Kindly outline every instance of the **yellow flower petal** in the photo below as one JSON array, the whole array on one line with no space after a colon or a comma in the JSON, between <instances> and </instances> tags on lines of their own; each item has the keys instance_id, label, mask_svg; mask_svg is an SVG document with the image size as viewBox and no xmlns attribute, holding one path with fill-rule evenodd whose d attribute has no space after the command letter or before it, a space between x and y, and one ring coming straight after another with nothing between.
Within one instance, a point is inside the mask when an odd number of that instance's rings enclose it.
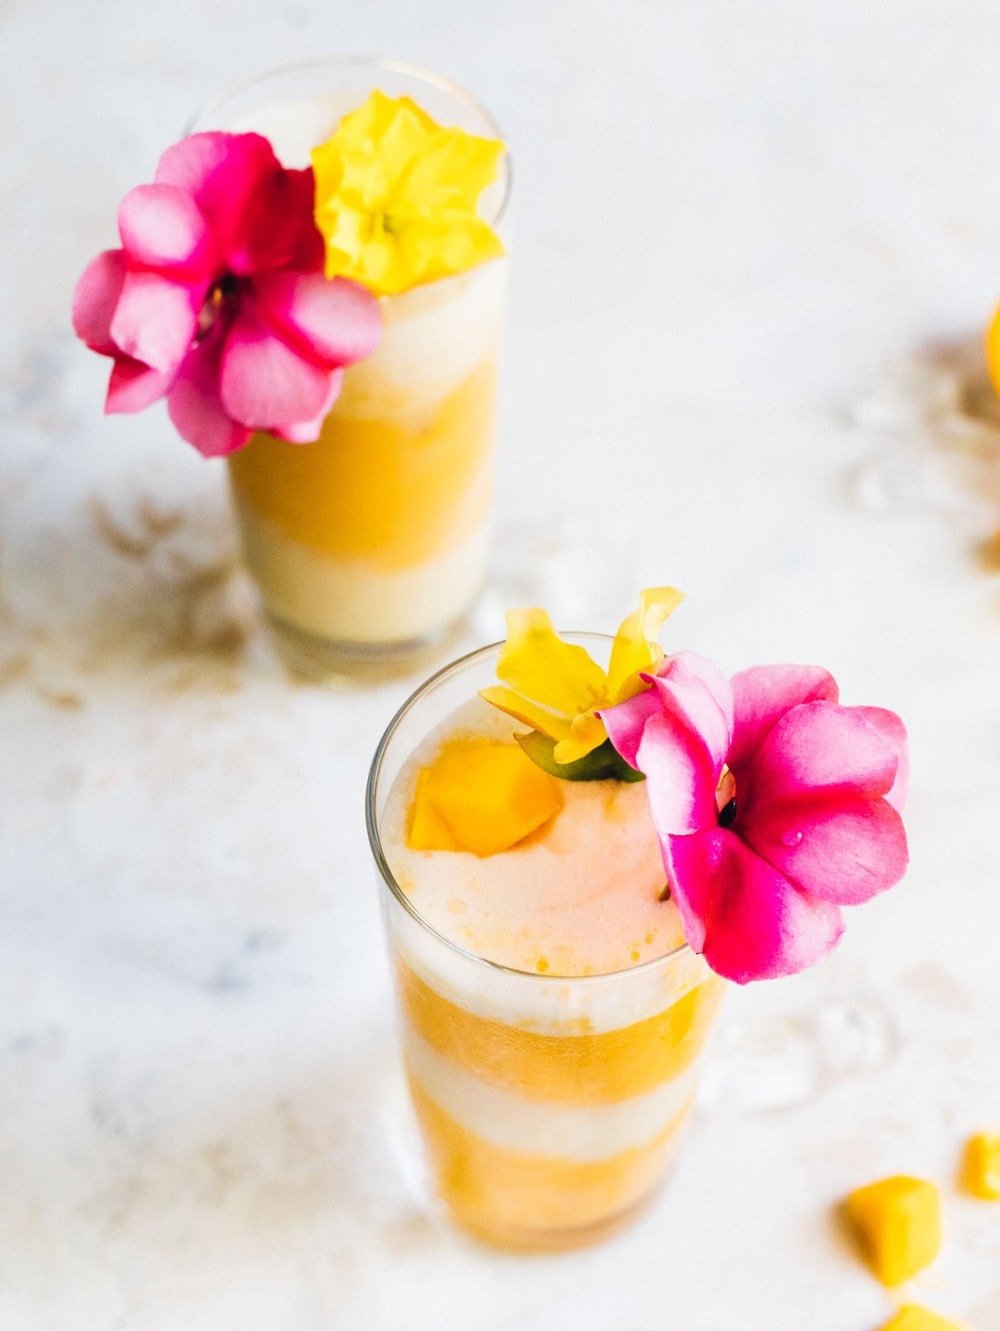
<instances>
[{"instance_id":1,"label":"yellow flower petal","mask_svg":"<svg viewBox=\"0 0 1000 1331\"><path fill-rule=\"evenodd\" d=\"M401 197L410 201L414 209L426 209L443 206L474 214L481 193L496 177L504 146L501 142L477 137L457 129L442 129L410 165L401 188Z\"/></svg>"},{"instance_id":2,"label":"yellow flower petal","mask_svg":"<svg viewBox=\"0 0 1000 1331\"><path fill-rule=\"evenodd\" d=\"M989 375L992 383L997 392L1000 393L1000 307L998 307L986 332L985 339L986 358Z\"/></svg>"},{"instance_id":3,"label":"yellow flower petal","mask_svg":"<svg viewBox=\"0 0 1000 1331\"><path fill-rule=\"evenodd\" d=\"M608 676L610 694L615 702L624 701L644 686L636 677L639 672L646 671L658 664L663 656L663 651L656 640L666 620L683 599L683 593L672 587L644 589L640 594L639 607L623 621L617 632L612 648Z\"/></svg>"},{"instance_id":4,"label":"yellow flower petal","mask_svg":"<svg viewBox=\"0 0 1000 1331\"><path fill-rule=\"evenodd\" d=\"M605 673L583 648L559 639L546 612L540 609L517 610L507 614L508 637L498 659L497 674L510 688L495 687L482 691L481 697L553 741L551 758L558 765L576 764L607 741L607 730L597 712L643 688L638 672L654 668L664 656L656 638L665 620L682 599L682 594L669 586L643 590L637 610L624 620L613 643L609 673ZM550 762L540 764L553 773Z\"/></svg>"},{"instance_id":5,"label":"yellow flower petal","mask_svg":"<svg viewBox=\"0 0 1000 1331\"><path fill-rule=\"evenodd\" d=\"M440 133L429 119L408 99L400 99L395 111L390 111L389 117L372 147L377 153L379 170L387 184L386 192L390 201L405 199L407 192L406 183L415 166L429 154L433 154Z\"/></svg>"},{"instance_id":6,"label":"yellow flower petal","mask_svg":"<svg viewBox=\"0 0 1000 1331\"><path fill-rule=\"evenodd\" d=\"M557 741L570 738L571 733L571 721L566 717L558 716L507 688L494 686L480 691L480 697L492 705L519 721Z\"/></svg>"},{"instance_id":7,"label":"yellow flower petal","mask_svg":"<svg viewBox=\"0 0 1000 1331\"><path fill-rule=\"evenodd\" d=\"M422 280L427 281L456 274L503 253L503 245L483 218L442 209L433 218L409 220L396 239L395 247L406 272L417 270L423 274Z\"/></svg>"},{"instance_id":8,"label":"yellow flower petal","mask_svg":"<svg viewBox=\"0 0 1000 1331\"><path fill-rule=\"evenodd\" d=\"M608 700L606 675L582 647L564 642L556 634L547 613L539 608L507 612L508 637L497 664L497 676L517 692L569 717L601 705Z\"/></svg>"},{"instance_id":9,"label":"yellow flower petal","mask_svg":"<svg viewBox=\"0 0 1000 1331\"><path fill-rule=\"evenodd\" d=\"M343 118L331 137L311 153L316 187L315 220L326 242L325 269L327 277L347 276L364 284L377 294L392 295L418 284L455 274L503 253L502 243L476 209L481 192L496 176L505 145L498 141L477 137L455 127L442 128L408 97L391 98L376 90L363 105Z\"/></svg>"},{"instance_id":10,"label":"yellow flower petal","mask_svg":"<svg viewBox=\"0 0 1000 1331\"><path fill-rule=\"evenodd\" d=\"M574 716L571 723L569 736L558 741L553 750L553 757L557 763L562 764L574 762L584 757L602 744L607 738L607 732L602 721L591 711Z\"/></svg>"}]
</instances>

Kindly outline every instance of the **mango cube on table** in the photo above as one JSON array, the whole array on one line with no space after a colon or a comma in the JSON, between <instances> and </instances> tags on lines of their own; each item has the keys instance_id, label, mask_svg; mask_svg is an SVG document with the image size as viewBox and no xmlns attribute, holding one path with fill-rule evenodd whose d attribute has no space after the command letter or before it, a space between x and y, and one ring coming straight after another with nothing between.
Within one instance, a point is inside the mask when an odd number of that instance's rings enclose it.
<instances>
[{"instance_id":1,"label":"mango cube on table","mask_svg":"<svg viewBox=\"0 0 1000 1331\"><path fill-rule=\"evenodd\" d=\"M906 1304L890 1320L883 1325L880 1331L965 1331L962 1325L914 1304Z\"/></svg>"},{"instance_id":2,"label":"mango cube on table","mask_svg":"<svg viewBox=\"0 0 1000 1331\"><path fill-rule=\"evenodd\" d=\"M906 1281L933 1261L939 1251L941 1238L940 1200L937 1188L930 1182L906 1176L894 1176L860 1188L850 1194L847 1203L847 1213L859 1237L866 1257L876 1277L886 1286L895 1286Z\"/></svg>"},{"instance_id":3,"label":"mango cube on table","mask_svg":"<svg viewBox=\"0 0 1000 1331\"><path fill-rule=\"evenodd\" d=\"M1000 1199L1000 1134L978 1134L970 1138L966 1146L964 1180L968 1190L981 1199L992 1200Z\"/></svg>"}]
</instances>

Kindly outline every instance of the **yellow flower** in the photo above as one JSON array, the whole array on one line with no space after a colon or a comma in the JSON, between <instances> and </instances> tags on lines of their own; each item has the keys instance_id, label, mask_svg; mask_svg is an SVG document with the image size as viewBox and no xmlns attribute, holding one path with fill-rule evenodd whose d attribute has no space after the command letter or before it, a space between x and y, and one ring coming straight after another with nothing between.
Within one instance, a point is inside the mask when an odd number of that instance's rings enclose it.
<instances>
[{"instance_id":1,"label":"yellow flower","mask_svg":"<svg viewBox=\"0 0 1000 1331\"><path fill-rule=\"evenodd\" d=\"M315 178L315 221L326 242L326 277L344 276L358 281L377 294L386 295L459 272L503 253L502 243L476 209L481 192L495 179L505 145L499 141L477 137L455 127L441 127L408 97L392 98L376 90L361 107L344 117L330 138L311 152Z\"/></svg>"},{"instance_id":2,"label":"yellow flower","mask_svg":"<svg viewBox=\"0 0 1000 1331\"><path fill-rule=\"evenodd\" d=\"M497 675L508 687L495 686L481 691L482 698L555 742L551 757L560 765L576 762L600 746L607 738L606 728L595 712L625 700L645 687L638 674L655 669L665 655L656 640L664 622L681 601L682 594L670 586L643 590L638 608L623 621L615 637L607 671L601 668L583 647L565 642L557 636L546 611L539 609L516 610L507 614L508 637L497 664Z\"/></svg>"},{"instance_id":3,"label":"yellow flower","mask_svg":"<svg viewBox=\"0 0 1000 1331\"><path fill-rule=\"evenodd\" d=\"M1000 308L998 306L985 333L985 349L988 372L995 390L1000 394Z\"/></svg>"}]
</instances>

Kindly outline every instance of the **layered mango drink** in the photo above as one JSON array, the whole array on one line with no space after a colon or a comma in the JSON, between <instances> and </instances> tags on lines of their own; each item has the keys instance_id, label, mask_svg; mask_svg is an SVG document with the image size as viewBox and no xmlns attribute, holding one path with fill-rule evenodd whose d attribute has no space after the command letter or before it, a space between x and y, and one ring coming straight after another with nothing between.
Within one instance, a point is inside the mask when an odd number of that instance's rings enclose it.
<instances>
[{"instance_id":1,"label":"layered mango drink","mask_svg":"<svg viewBox=\"0 0 1000 1331\"><path fill-rule=\"evenodd\" d=\"M728 677L714 662L692 651L663 652L658 634L682 595L668 586L646 589L613 638L558 633L542 608L509 612L507 642L477 652L434 676L396 715L377 750L368 787L367 827L381 877L401 1012L405 1067L436 1190L459 1225L493 1244L529 1250L558 1249L598 1239L632 1216L662 1179L692 1107L699 1058L727 980L742 984L794 974L819 961L844 934L843 907L857 905L901 880L909 857L901 811L909 778L906 727L888 708L840 705L837 681L818 665L755 666Z\"/></svg>"},{"instance_id":2,"label":"layered mango drink","mask_svg":"<svg viewBox=\"0 0 1000 1331\"><path fill-rule=\"evenodd\" d=\"M655 1191L672 1159L694 1099L699 1056L720 1001L723 983L684 943L678 914L665 889L665 874L643 784L600 772L585 780L560 780L530 758L522 746L526 726L488 701L501 649L491 646L443 671L415 695L393 722L376 756L369 792L369 827L381 877L400 1008L405 1069L435 1190L458 1225L489 1243L522 1250L555 1250L595 1241L629 1219ZM587 637L592 652L607 658L610 640Z\"/></svg>"},{"instance_id":3,"label":"layered mango drink","mask_svg":"<svg viewBox=\"0 0 1000 1331\"><path fill-rule=\"evenodd\" d=\"M358 284L378 299L382 335L376 351L342 370L330 408L295 439L262 429L228 459L229 477L245 560L273 623L295 644L331 658L393 654L433 642L462 617L482 585L486 570L498 357L505 302L507 261L497 230L509 187L505 152L489 117L463 91L435 77L392 63L332 61L288 70L260 81L203 115L201 123L266 134L284 165L313 170L316 221L325 249L325 276Z\"/></svg>"}]
</instances>

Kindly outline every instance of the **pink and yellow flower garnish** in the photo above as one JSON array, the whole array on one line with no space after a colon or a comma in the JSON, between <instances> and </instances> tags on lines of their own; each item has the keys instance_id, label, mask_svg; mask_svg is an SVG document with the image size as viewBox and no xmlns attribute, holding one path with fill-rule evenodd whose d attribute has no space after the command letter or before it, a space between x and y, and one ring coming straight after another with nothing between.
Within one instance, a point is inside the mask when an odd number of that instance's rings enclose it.
<instances>
[{"instance_id":1,"label":"pink and yellow flower garnish","mask_svg":"<svg viewBox=\"0 0 1000 1331\"><path fill-rule=\"evenodd\" d=\"M311 153L316 180L316 222L325 239L327 277L342 276L357 280L379 295L395 294L415 285L455 274L503 253L502 243L477 209L481 193L496 177L504 146L501 141L475 136L455 127L441 127L408 97L392 98L376 90L361 107L344 117L330 138Z\"/></svg>"},{"instance_id":2,"label":"pink and yellow flower garnish","mask_svg":"<svg viewBox=\"0 0 1000 1331\"><path fill-rule=\"evenodd\" d=\"M609 735L598 712L619 703L646 686L640 675L658 665L664 653L656 640L665 621L682 599L682 594L670 586L643 590L638 608L623 621L615 636L607 671L596 663L584 647L566 642L557 635L545 610L538 609L514 610L507 614L508 637L498 660L497 674L506 686L483 689L480 696L549 741L547 750L555 767L546 765L551 772L579 763L605 744ZM603 775L599 768L563 772L566 777ZM537 762L539 750L532 747L527 750Z\"/></svg>"},{"instance_id":3,"label":"pink and yellow flower garnish","mask_svg":"<svg viewBox=\"0 0 1000 1331\"><path fill-rule=\"evenodd\" d=\"M534 731L518 738L529 757L552 774L574 779L619 778L629 771L643 775L669 887L688 943L718 973L739 983L791 974L812 964L834 946L844 929L841 907L863 903L901 880L909 854L901 815L908 779L907 736L900 718L884 708L840 705L835 679L819 666L768 666L748 669L729 680L715 664L689 651L665 658L654 638L681 596L670 587L643 592L639 609L623 621L604 672L582 647L561 641L543 610L519 610L508 615L509 635L496 671L507 687L487 688L481 696ZM617 769L601 756L605 746L625 769Z\"/></svg>"},{"instance_id":4,"label":"pink and yellow flower garnish","mask_svg":"<svg viewBox=\"0 0 1000 1331\"><path fill-rule=\"evenodd\" d=\"M907 842L901 816L908 775L906 733L898 715L877 707L841 707L834 678L819 667L777 666L751 668L729 680L708 660L687 652L668 658L647 680L649 688L602 714L612 743L623 759L645 774L651 814L659 836L668 880L688 942L719 973L740 983L794 973L814 963L838 941L844 926L840 907L861 904L900 881L908 863Z\"/></svg>"},{"instance_id":5,"label":"pink and yellow flower garnish","mask_svg":"<svg viewBox=\"0 0 1000 1331\"><path fill-rule=\"evenodd\" d=\"M118 212L121 247L101 253L84 271L74 295L73 324L81 341L113 361L105 412L136 412L164 397L174 426L206 456L230 454L260 429L295 443L313 442L340 389L344 368L373 353L381 336L378 297L460 272L504 252L501 243L477 209L480 194L496 176L504 144L438 125L409 98L392 99L377 90L313 154L315 169L284 169L262 135L213 132L190 135L162 155L153 183L130 191Z\"/></svg>"},{"instance_id":6,"label":"pink and yellow flower garnish","mask_svg":"<svg viewBox=\"0 0 1000 1331\"><path fill-rule=\"evenodd\" d=\"M322 275L323 243L313 221L313 171L285 170L262 135L213 133L192 134L162 154L153 184L134 188L122 202L118 217L121 248L103 252L88 266L75 289L73 327L89 348L114 359L105 411L136 412L165 396L174 427L206 456L227 454L244 444L254 430L266 430L294 442L311 442L339 391L343 367L369 355L379 343L381 324L377 302L366 289L346 280L329 281Z\"/></svg>"}]
</instances>

